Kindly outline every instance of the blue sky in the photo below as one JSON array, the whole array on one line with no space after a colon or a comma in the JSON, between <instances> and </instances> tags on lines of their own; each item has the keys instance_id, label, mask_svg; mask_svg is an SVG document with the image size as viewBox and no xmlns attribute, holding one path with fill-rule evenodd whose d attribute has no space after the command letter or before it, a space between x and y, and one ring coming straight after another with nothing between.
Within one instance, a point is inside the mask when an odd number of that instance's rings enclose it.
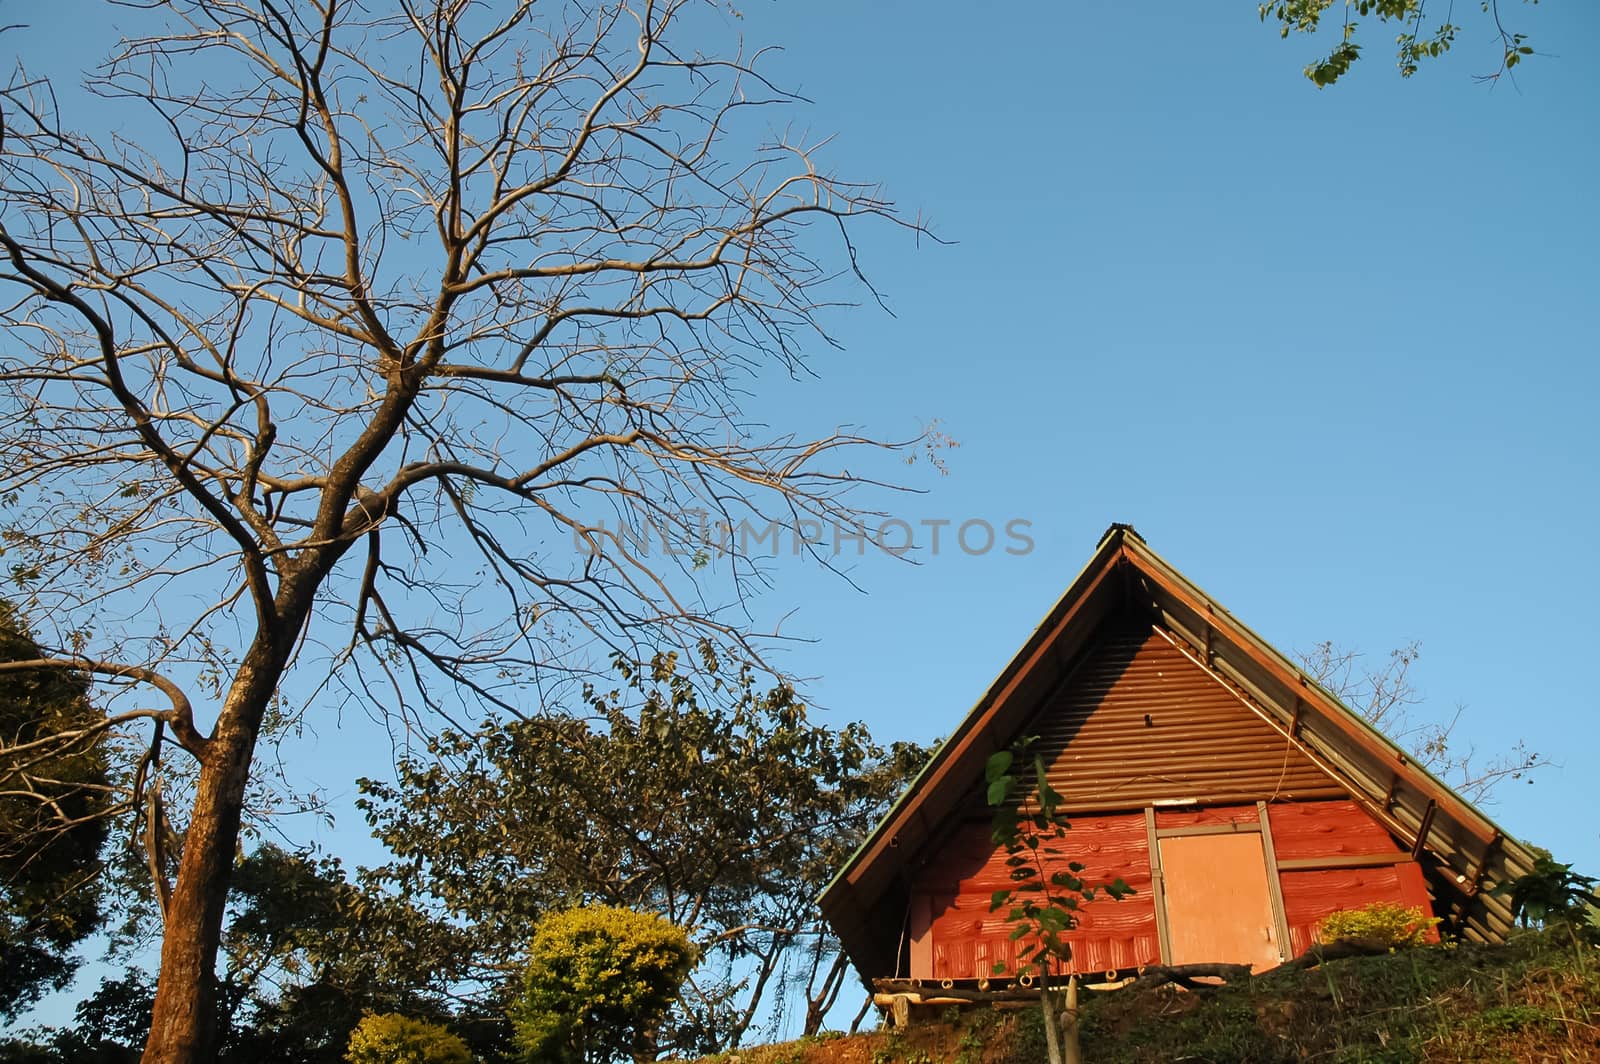
<instances>
[{"instance_id":1,"label":"blue sky","mask_svg":"<svg viewBox=\"0 0 1600 1064\"><path fill-rule=\"evenodd\" d=\"M1600 735L1588 673L1600 630L1594 618L1600 331L1600 216L1590 189L1600 162L1594 58L1600 51L1600 9L1556 2L1511 11L1541 55L1493 89L1472 79L1495 66L1495 44L1474 15L1451 54L1404 81L1393 68L1385 33L1367 32L1368 54L1339 86L1319 91L1299 74L1319 42L1278 37L1249 4L1027 4L975 18L967 5L742 4L744 34L786 46L775 67L813 101L811 128L838 131L828 155L842 173L880 178L897 203L930 219L947 248L881 234L864 259L897 316L862 310L840 322L843 353L817 352L818 379L783 395L784 407L893 433L935 416L958 442L945 477L918 480L930 493L900 508L918 517L1030 519L1036 548L1025 557L945 551L915 567L871 560L855 573L864 595L823 577L786 576L770 598L790 630L817 640L791 656L830 712L867 720L882 737L929 738L949 732L1044 614L1112 521L1132 522L1157 550L1286 652L1329 638L1378 658L1413 638L1421 641L1419 715L1447 718L1464 704L1457 737L1486 756L1519 740L1562 763L1502 789L1489 811L1512 831L1591 871L1600 870L1600 833L1583 814Z\"/></svg>"},{"instance_id":2,"label":"blue sky","mask_svg":"<svg viewBox=\"0 0 1600 1064\"><path fill-rule=\"evenodd\" d=\"M1600 166L1600 9L1584 0L1508 6L1541 54L1493 89L1471 78L1493 68L1497 49L1471 3L1455 52L1404 82L1393 69L1384 32L1367 32L1368 54L1342 84L1320 92L1299 74L1319 42L1280 39L1249 3L965 4L747 0L717 20L755 44L782 44L768 72L813 101L791 117L817 134L836 134L824 157L844 175L879 181L906 212L927 217L946 247L883 229L863 233L863 262L895 314L865 308L830 320L845 349L815 349L816 377L760 392L752 406L778 426L861 425L883 436L907 436L935 417L957 442L944 477L919 464L905 473L927 493L892 504L901 518L1030 522L1031 552L863 560L847 582L785 564L755 611L801 638L783 657L833 719L865 719L880 738L932 739L952 730L1084 563L1107 524L1128 521L1160 552L1265 637L1289 652L1327 638L1380 656L1413 638L1423 643L1414 677L1433 717L1466 707L1457 735L1488 755L1519 739L1561 763L1504 789L1489 810L1510 831L1600 874L1600 830L1586 814L1600 734L1589 670L1600 647L1597 477L1600 376L1600 218L1591 189ZM359 859L374 853L348 803L359 759L385 753L355 721L309 739L308 772L347 812L321 843ZM66 53L74 3L28 18L28 48Z\"/></svg>"}]
</instances>

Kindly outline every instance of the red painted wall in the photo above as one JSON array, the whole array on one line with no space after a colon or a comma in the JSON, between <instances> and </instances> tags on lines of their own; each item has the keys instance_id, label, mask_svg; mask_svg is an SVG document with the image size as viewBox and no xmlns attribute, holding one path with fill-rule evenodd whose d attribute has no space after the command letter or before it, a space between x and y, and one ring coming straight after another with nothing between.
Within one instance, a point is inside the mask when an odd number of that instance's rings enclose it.
<instances>
[{"instance_id":1,"label":"red painted wall","mask_svg":"<svg viewBox=\"0 0 1600 1064\"><path fill-rule=\"evenodd\" d=\"M1283 872L1279 876L1294 955L1311 946L1318 923L1330 913L1344 909L1359 908L1377 900L1418 907L1428 916L1434 911L1420 866L1410 861L1391 866ZM1355 802L1348 800L1277 804L1268 808L1277 857L1281 860L1392 853L1400 848L1395 839ZM1438 941L1437 931L1430 932L1429 941Z\"/></svg>"},{"instance_id":2,"label":"red painted wall","mask_svg":"<svg viewBox=\"0 0 1600 1064\"><path fill-rule=\"evenodd\" d=\"M911 970L895 974L934 980L991 978L996 961L1015 971L1015 954L1005 910L990 913L991 893L1011 885L1004 853L991 844L988 823L970 822L957 828L915 877L907 929ZM1120 902L1103 897L1083 908L1080 927L1069 937L1075 955L1072 970L1088 974L1160 963L1146 824L1142 812L1074 816L1057 861L1075 860L1087 867L1080 875L1091 885L1121 877L1139 892ZM1292 956L1308 947L1317 924L1329 913L1382 900L1432 910L1421 868L1409 861L1392 866L1280 872ZM1269 823L1278 860L1392 853L1400 847L1381 825L1350 800L1280 803L1269 806ZM1157 811L1159 828L1257 822L1253 805Z\"/></svg>"},{"instance_id":3,"label":"red painted wall","mask_svg":"<svg viewBox=\"0 0 1600 1064\"><path fill-rule=\"evenodd\" d=\"M994 962L1006 964L1008 973L1015 970L1015 946L1009 939L1008 909L990 913L991 894L1011 885L1004 851L992 846L988 823L970 823L957 830L920 874L913 895L910 929L911 977L965 979L992 977ZM1060 842L1061 856L1049 859L1063 869L1069 860L1085 865L1080 875L1090 886L1122 877L1138 893L1120 902L1102 896L1079 912L1080 926L1069 936L1074 956L1073 971L1089 973L1160 962L1144 814L1140 813L1072 817L1072 828Z\"/></svg>"}]
</instances>

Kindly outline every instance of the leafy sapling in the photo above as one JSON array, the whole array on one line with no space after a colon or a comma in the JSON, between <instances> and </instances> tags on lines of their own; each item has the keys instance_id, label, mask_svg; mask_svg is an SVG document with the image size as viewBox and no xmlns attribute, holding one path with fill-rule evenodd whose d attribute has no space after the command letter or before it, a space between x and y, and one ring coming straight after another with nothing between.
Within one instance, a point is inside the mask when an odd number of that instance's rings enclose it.
<instances>
[{"instance_id":1,"label":"leafy sapling","mask_svg":"<svg viewBox=\"0 0 1600 1064\"><path fill-rule=\"evenodd\" d=\"M1056 844L1071 826L1061 815L1062 796L1050 785L1043 757L1032 749L1037 737L1026 737L1009 750L992 754L986 765L987 802L993 810L992 841L1005 849L1011 886L992 893L991 913L1009 907L1010 941L1020 943L1016 953L1017 976L1037 975L1051 1064L1074 1064L1082 1058L1078 1046L1075 982L1069 982L1067 1000L1058 1003L1051 975L1065 969L1072 955L1067 936L1077 925L1080 908L1103 892L1117 901L1136 892L1122 879L1090 887L1081 876L1086 867L1077 861L1062 861L1063 852ZM992 972L1002 975L1009 966L997 961ZM1019 764L1031 767L1031 781L1019 769Z\"/></svg>"},{"instance_id":2,"label":"leafy sapling","mask_svg":"<svg viewBox=\"0 0 1600 1064\"><path fill-rule=\"evenodd\" d=\"M1575 939L1580 937L1591 944L1600 945L1600 926L1595 917L1600 911L1600 895L1597 891L1597 880L1573 871L1573 865L1555 861L1548 851L1536 849L1533 869L1527 874L1497 885L1488 893L1509 900L1515 918L1525 927L1567 926Z\"/></svg>"}]
</instances>

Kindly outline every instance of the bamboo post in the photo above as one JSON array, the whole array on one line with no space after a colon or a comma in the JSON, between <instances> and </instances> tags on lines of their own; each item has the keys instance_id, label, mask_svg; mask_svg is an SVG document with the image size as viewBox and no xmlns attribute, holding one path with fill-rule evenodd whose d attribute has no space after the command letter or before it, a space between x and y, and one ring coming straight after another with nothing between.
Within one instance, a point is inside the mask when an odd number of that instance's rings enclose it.
<instances>
[{"instance_id":1,"label":"bamboo post","mask_svg":"<svg viewBox=\"0 0 1600 1064\"><path fill-rule=\"evenodd\" d=\"M1079 1026L1079 983L1077 974L1072 974L1069 978L1066 991L1066 1003L1064 1011L1063 1034L1065 1064L1082 1064L1082 1055Z\"/></svg>"}]
</instances>

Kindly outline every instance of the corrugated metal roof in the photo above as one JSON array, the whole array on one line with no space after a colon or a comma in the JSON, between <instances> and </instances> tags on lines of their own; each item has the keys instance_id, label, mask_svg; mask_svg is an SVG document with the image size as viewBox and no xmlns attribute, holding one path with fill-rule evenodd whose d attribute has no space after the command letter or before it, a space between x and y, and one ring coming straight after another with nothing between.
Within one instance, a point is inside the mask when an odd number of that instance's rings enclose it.
<instances>
[{"instance_id":1,"label":"corrugated metal roof","mask_svg":"<svg viewBox=\"0 0 1600 1064\"><path fill-rule=\"evenodd\" d=\"M1023 731L1039 737L1037 748L1046 761L1050 783L1063 797L1067 811L1110 808L1137 809L1162 800L1188 799L1205 804L1331 796L1343 793L1313 761L1146 624L1142 629L1106 635L1057 696L1046 700Z\"/></svg>"}]
</instances>

